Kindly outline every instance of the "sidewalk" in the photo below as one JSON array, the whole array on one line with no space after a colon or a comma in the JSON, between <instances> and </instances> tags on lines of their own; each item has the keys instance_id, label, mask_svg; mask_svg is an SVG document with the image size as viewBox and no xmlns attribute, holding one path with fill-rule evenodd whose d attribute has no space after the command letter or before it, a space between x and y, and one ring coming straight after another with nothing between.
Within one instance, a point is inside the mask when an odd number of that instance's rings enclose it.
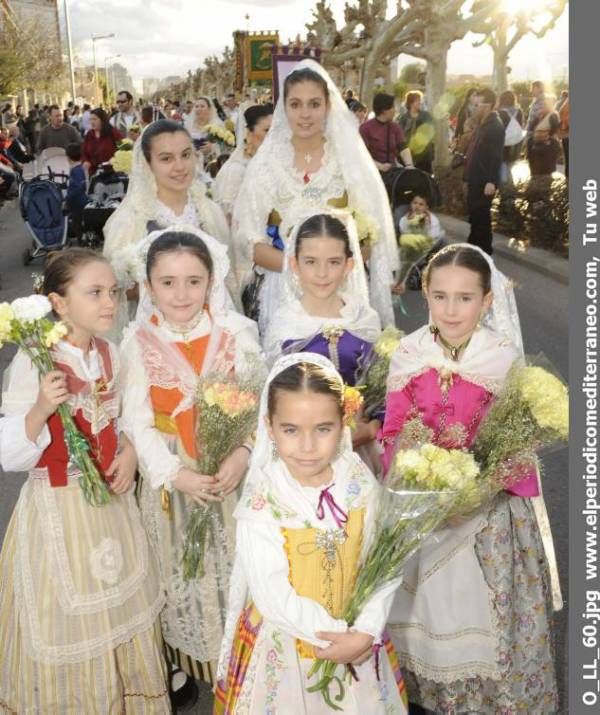
<instances>
[{"instance_id":1,"label":"sidewalk","mask_svg":"<svg viewBox=\"0 0 600 715\"><path fill-rule=\"evenodd\" d=\"M500 233L494 233L493 244L494 251L499 255L511 261L527 267L532 270L549 277L563 284L568 285L569 264L568 260L544 249L534 248L521 249L515 241L513 246L510 239ZM467 241L470 227L468 222L454 217L441 214L437 214L449 240Z\"/></svg>"}]
</instances>

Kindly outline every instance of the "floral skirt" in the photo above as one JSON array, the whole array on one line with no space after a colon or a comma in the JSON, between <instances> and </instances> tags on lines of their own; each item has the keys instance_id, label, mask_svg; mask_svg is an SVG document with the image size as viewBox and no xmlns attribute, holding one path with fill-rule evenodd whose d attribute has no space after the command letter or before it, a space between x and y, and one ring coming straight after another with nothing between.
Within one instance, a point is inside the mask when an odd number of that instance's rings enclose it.
<instances>
[{"instance_id":1,"label":"floral skirt","mask_svg":"<svg viewBox=\"0 0 600 715\"><path fill-rule=\"evenodd\" d=\"M110 505L94 508L86 504L76 482L54 490L41 480L30 479L25 484L6 533L0 558L0 713L50 715L135 715L162 715L171 711L158 615L162 602L154 556L148 545L132 494L112 498ZM79 537L64 540L65 532ZM107 541L109 532L118 537Z\"/></svg>"},{"instance_id":2,"label":"floral skirt","mask_svg":"<svg viewBox=\"0 0 600 715\"><path fill-rule=\"evenodd\" d=\"M184 538L189 515L193 505L184 494L176 490L170 493L170 515L162 509L160 491L151 488L148 481L142 477L139 497L144 525L158 553L162 580L166 590L166 604L160 616L168 660L196 679L214 684L226 615L229 580L233 564L235 537L233 514L237 501L235 493L211 507L211 535L207 540L204 577L200 580L184 581L181 566Z\"/></svg>"},{"instance_id":3,"label":"floral skirt","mask_svg":"<svg viewBox=\"0 0 600 715\"><path fill-rule=\"evenodd\" d=\"M308 674L315 660L307 656L301 642L273 626L265 623L253 603L249 603L240 615L235 633L226 676L216 687L214 715L330 715L332 711L319 693L309 693L306 687L317 682L316 677L309 681ZM338 704L347 715L402 715L408 711L402 676L393 646L389 638L385 638L383 647L367 661L356 668L358 680L344 681L345 696ZM332 686L332 696L337 696L336 686Z\"/></svg>"},{"instance_id":4,"label":"floral skirt","mask_svg":"<svg viewBox=\"0 0 600 715\"><path fill-rule=\"evenodd\" d=\"M462 678L443 682L425 675L424 669L410 665L418 665L409 652L405 654L409 667L404 668L409 700L435 712L455 714L469 712L512 715L542 715L559 711L553 660L552 624L552 604L548 570L534 513L529 500L502 494L494 503L485 526L475 536L473 548L487 588L491 628L496 646L496 674L487 678L484 673L474 673L475 677L468 677L468 665ZM404 665L403 651L407 643L393 626L391 631ZM462 579L461 572L449 573L450 578ZM447 593L453 593L450 584Z\"/></svg>"}]
</instances>

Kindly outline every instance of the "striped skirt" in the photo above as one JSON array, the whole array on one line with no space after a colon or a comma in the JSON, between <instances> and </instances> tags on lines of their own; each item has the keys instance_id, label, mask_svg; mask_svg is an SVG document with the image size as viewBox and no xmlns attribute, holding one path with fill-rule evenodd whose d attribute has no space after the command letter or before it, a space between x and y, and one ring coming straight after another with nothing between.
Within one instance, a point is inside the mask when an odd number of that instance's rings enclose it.
<instances>
[{"instance_id":1,"label":"striped skirt","mask_svg":"<svg viewBox=\"0 0 600 715\"><path fill-rule=\"evenodd\" d=\"M227 675L216 685L214 715L262 715L267 712L282 715L328 715L332 712L319 693L309 693L307 689L316 679L309 681L308 674L314 662L313 657L305 657L302 642L265 623L252 602L240 614L229 659ZM355 668L358 679L350 683L345 681L345 695L338 704L347 715L402 715L407 712L407 699L400 667L392 643L386 634L383 640L383 647L374 649L373 657Z\"/></svg>"},{"instance_id":2,"label":"striped skirt","mask_svg":"<svg viewBox=\"0 0 600 715\"><path fill-rule=\"evenodd\" d=\"M166 682L166 666L162 651L162 641L158 621L126 638L122 639L87 658L65 657L70 662L50 662L38 658L31 652L30 637L24 638L24 628L29 628L30 618L20 594L28 590L22 584L24 569L19 553L19 534L24 516L32 543L30 548L44 554L44 545L40 540L44 531L33 528L32 522L42 521L29 501L31 484L26 485L8 527L0 557L0 640L2 651L0 662L0 713L39 715L163 715L172 711ZM39 612L38 620L44 628L53 617L53 611ZM96 621L110 623L111 617L109 608L95 614ZM60 491L68 499L80 495L69 486ZM46 609L52 609L55 603L49 597L45 602ZM55 586L49 577L47 593ZM86 529L80 525L82 535Z\"/></svg>"}]
</instances>

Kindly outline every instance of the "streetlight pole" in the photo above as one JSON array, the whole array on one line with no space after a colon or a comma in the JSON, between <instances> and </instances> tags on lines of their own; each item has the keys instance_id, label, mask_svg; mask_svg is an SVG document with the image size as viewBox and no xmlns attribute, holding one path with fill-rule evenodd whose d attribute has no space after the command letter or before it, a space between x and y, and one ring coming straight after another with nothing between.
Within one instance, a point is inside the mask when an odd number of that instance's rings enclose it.
<instances>
[{"instance_id":1,"label":"streetlight pole","mask_svg":"<svg viewBox=\"0 0 600 715\"><path fill-rule=\"evenodd\" d=\"M107 100L110 106L111 81L110 83L109 68L110 64L113 60L122 57L118 53L117 55L111 56L105 58L105 69L107 88Z\"/></svg>"},{"instance_id":2,"label":"streetlight pole","mask_svg":"<svg viewBox=\"0 0 600 715\"><path fill-rule=\"evenodd\" d=\"M115 34L113 33L103 35L91 35L93 50L94 74L95 90L95 94L94 98L96 101L99 93L98 72L96 60L95 41L102 39L114 38Z\"/></svg>"},{"instance_id":3,"label":"streetlight pole","mask_svg":"<svg viewBox=\"0 0 600 715\"><path fill-rule=\"evenodd\" d=\"M74 71L71 36L69 11L68 4L68 0L64 0L64 7L67 43L68 57L69 61L70 77L72 100L75 105L76 99Z\"/></svg>"}]
</instances>

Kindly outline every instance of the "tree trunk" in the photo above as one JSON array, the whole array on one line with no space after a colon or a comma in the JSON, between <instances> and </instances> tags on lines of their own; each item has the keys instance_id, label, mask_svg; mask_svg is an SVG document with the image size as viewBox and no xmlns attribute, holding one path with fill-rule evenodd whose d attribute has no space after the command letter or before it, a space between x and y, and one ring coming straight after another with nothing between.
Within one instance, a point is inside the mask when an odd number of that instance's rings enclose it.
<instances>
[{"instance_id":1,"label":"tree trunk","mask_svg":"<svg viewBox=\"0 0 600 715\"><path fill-rule=\"evenodd\" d=\"M364 58L360 76L360 88L359 95L362 103L366 105L369 110L372 108L372 104L375 87L375 79L377 78L378 60L374 53L370 53Z\"/></svg>"},{"instance_id":2,"label":"tree trunk","mask_svg":"<svg viewBox=\"0 0 600 715\"><path fill-rule=\"evenodd\" d=\"M427 47L428 54L426 76L426 91L427 105L435 120L434 163L436 167L444 167L448 166L450 159L448 147L448 111L444 104L443 100L446 84L447 57L449 46L448 42L438 41Z\"/></svg>"},{"instance_id":3,"label":"tree trunk","mask_svg":"<svg viewBox=\"0 0 600 715\"><path fill-rule=\"evenodd\" d=\"M493 82L493 87L496 93L504 92L508 88L507 69L508 54L507 47L507 35L506 28L502 25L496 29L496 42L494 47Z\"/></svg>"}]
</instances>

